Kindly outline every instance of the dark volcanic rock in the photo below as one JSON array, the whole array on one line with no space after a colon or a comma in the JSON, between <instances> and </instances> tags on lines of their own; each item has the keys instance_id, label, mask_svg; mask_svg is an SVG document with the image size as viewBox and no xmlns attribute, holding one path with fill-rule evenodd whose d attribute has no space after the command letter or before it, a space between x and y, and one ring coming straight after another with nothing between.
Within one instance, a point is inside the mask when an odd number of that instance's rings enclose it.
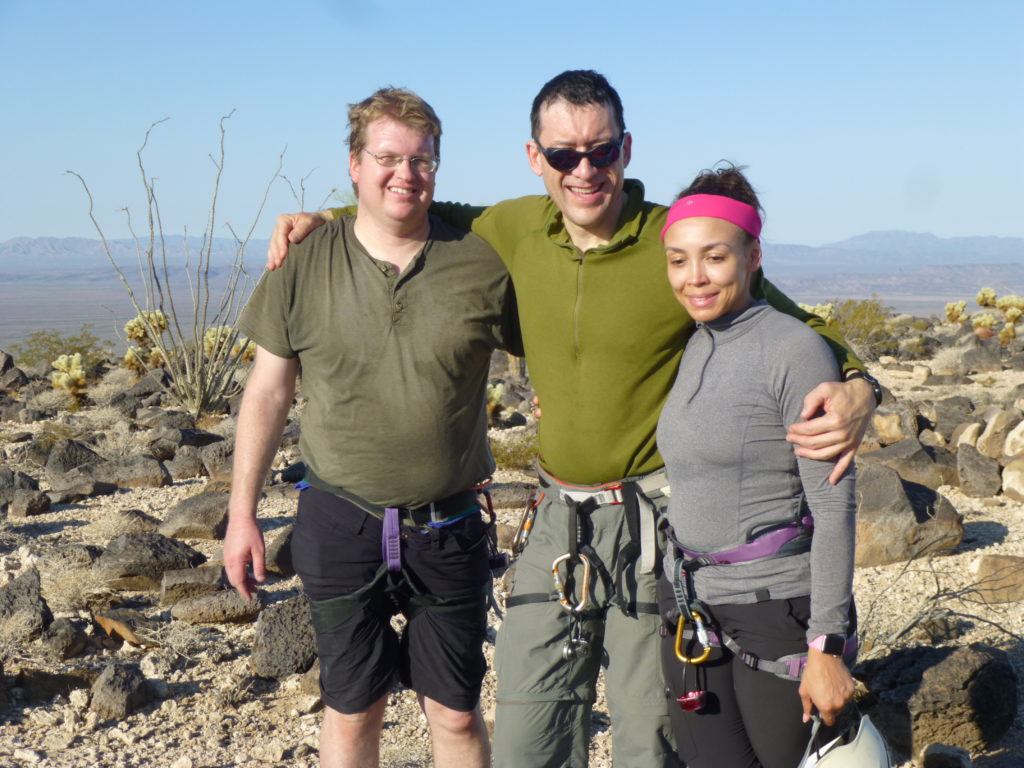
<instances>
[{"instance_id":1,"label":"dark volcanic rock","mask_svg":"<svg viewBox=\"0 0 1024 768\"><path fill-rule=\"evenodd\" d=\"M120 720L153 700L153 693L144 676L136 665L109 665L96 680L92 687L90 709L105 718Z\"/></svg>"},{"instance_id":2,"label":"dark volcanic rock","mask_svg":"<svg viewBox=\"0 0 1024 768\"><path fill-rule=\"evenodd\" d=\"M250 659L250 666L254 674L260 677L280 679L291 674L305 672L316 658L316 646L314 629L307 600L303 595L270 606L262 612L256 626L256 634Z\"/></svg>"},{"instance_id":3,"label":"dark volcanic rock","mask_svg":"<svg viewBox=\"0 0 1024 768\"><path fill-rule=\"evenodd\" d=\"M205 561L206 557L182 542L152 533L130 533L119 536L111 542L94 566L94 571L105 580L108 586L115 589L152 590L159 589L162 575L166 571L194 567Z\"/></svg>"},{"instance_id":4,"label":"dark volcanic rock","mask_svg":"<svg viewBox=\"0 0 1024 768\"><path fill-rule=\"evenodd\" d=\"M220 540L224 538L227 526L228 503L230 495L226 493L206 491L185 499L173 506L157 531L166 536L179 539L197 539Z\"/></svg>"},{"instance_id":5,"label":"dark volcanic rock","mask_svg":"<svg viewBox=\"0 0 1024 768\"><path fill-rule=\"evenodd\" d=\"M924 672L921 684L907 702L912 724L914 752L936 742L959 747L975 752L986 749L1008 731L1016 715L1017 689L1016 675L1005 651L979 644L959 648L947 658Z\"/></svg>"},{"instance_id":6,"label":"dark volcanic rock","mask_svg":"<svg viewBox=\"0 0 1024 768\"><path fill-rule=\"evenodd\" d=\"M961 516L946 498L923 486L903 481L894 470L877 463L858 467L856 524L857 528L856 563L859 567L901 562L929 553L952 549L958 545L963 536L963 524Z\"/></svg>"},{"instance_id":7,"label":"dark volcanic rock","mask_svg":"<svg viewBox=\"0 0 1024 768\"><path fill-rule=\"evenodd\" d=\"M70 439L60 439L55 442L49 452L45 467L47 471L55 475L62 474L83 465L101 461L102 457L86 445L78 441Z\"/></svg>"},{"instance_id":8,"label":"dark volcanic rock","mask_svg":"<svg viewBox=\"0 0 1024 768\"><path fill-rule=\"evenodd\" d=\"M10 583L0 588L0 633L18 641L24 642L40 636L53 620L53 616L41 592L41 581L39 571L33 568L24 572Z\"/></svg>"}]
</instances>

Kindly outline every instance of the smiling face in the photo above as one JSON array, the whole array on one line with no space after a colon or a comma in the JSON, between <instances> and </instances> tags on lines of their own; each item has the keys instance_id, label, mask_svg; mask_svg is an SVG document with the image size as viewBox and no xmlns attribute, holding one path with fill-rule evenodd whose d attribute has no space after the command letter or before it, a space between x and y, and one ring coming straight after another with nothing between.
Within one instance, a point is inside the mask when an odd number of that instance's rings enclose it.
<instances>
[{"instance_id":1,"label":"smiling face","mask_svg":"<svg viewBox=\"0 0 1024 768\"><path fill-rule=\"evenodd\" d=\"M434 141L432 137L389 117L373 120L366 128L365 150L350 154L350 175L357 192L360 216L366 216L376 224L395 232L404 233L426 225L428 207L434 198L435 174L414 171L406 159L393 168L383 167L368 152L381 156L434 158Z\"/></svg>"},{"instance_id":2,"label":"smiling face","mask_svg":"<svg viewBox=\"0 0 1024 768\"><path fill-rule=\"evenodd\" d=\"M623 188L625 167L630 163L631 139L629 134L625 135L620 155L616 161L606 168L597 168L585 157L572 171L560 172L551 167L538 146L548 149L566 148L587 151L599 145L618 141L623 133L609 105L601 104L573 105L562 98L542 107L540 114L540 127L536 141L527 142L527 151L532 170L543 179L547 192L560 210L571 239L581 250L607 243L614 234L624 202Z\"/></svg>"},{"instance_id":3,"label":"smiling face","mask_svg":"<svg viewBox=\"0 0 1024 768\"><path fill-rule=\"evenodd\" d=\"M701 322L709 322L748 306L752 301L750 286L752 276L760 266L761 254L760 245L738 226L722 219L706 217L695 217L678 221L669 228L664 238L669 282L678 299L694 320Z\"/></svg>"}]
</instances>

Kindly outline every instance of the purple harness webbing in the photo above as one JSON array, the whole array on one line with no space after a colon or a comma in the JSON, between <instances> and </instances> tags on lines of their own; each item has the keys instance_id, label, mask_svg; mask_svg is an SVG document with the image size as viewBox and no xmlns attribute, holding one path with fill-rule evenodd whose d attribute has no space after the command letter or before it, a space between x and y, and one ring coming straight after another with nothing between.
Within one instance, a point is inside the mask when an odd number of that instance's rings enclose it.
<instances>
[{"instance_id":1,"label":"purple harness webbing","mask_svg":"<svg viewBox=\"0 0 1024 768\"><path fill-rule=\"evenodd\" d=\"M385 507L382 536L382 556L389 572L398 572L401 568L400 520L398 508L394 507Z\"/></svg>"},{"instance_id":2,"label":"purple harness webbing","mask_svg":"<svg viewBox=\"0 0 1024 768\"><path fill-rule=\"evenodd\" d=\"M809 515L804 517L797 523L771 531L735 548L715 553L697 553L677 546L684 556L690 559L702 560L715 565L747 562L777 554L784 545L813 528L813 518Z\"/></svg>"}]
</instances>

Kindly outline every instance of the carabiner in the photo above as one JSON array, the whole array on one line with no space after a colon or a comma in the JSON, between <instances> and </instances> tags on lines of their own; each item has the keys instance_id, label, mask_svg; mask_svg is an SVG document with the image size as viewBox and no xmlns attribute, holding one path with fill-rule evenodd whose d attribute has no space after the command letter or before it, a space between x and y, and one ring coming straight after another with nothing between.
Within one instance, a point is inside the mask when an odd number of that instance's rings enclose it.
<instances>
[{"instance_id":1,"label":"carabiner","mask_svg":"<svg viewBox=\"0 0 1024 768\"><path fill-rule=\"evenodd\" d=\"M571 561L573 555L566 553L556 558L552 564L552 574L556 590L559 596L559 604L567 612L577 614L585 610L589 603L589 594L591 574L591 564L588 557L582 554L575 555L583 563L583 573L580 600L574 607L565 591L565 585L559 572L559 565L564 562Z\"/></svg>"},{"instance_id":2,"label":"carabiner","mask_svg":"<svg viewBox=\"0 0 1024 768\"><path fill-rule=\"evenodd\" d=\"M712 647L700 613L695 610L690 610L691 617L696 627L696 633L698 640L703 646L703 651L699 657L688 657L683 654L682 649L684 634L685 617L681 614L677 623L675 646L675 654L678 660L685 664L700 664L706 661L711 653Z\"/></svg>"}]
</instances>

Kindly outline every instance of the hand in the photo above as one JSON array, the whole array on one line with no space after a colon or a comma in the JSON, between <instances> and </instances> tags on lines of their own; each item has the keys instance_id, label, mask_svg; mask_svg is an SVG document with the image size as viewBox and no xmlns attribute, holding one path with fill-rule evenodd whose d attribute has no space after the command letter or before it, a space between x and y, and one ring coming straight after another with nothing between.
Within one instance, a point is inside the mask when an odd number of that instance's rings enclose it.
<instances>
[{"instance_id":1,"label":"hand","mask_svg":"<svg viewBox=\"0 0 1024 768\"><path fill-rule=\"evenodd\" d=\"M224 542L223 555L225 571L229 582L246 601L252 600L258 585L266 580L264 538L254 515L235 515L229 516L229 522ZM248 573L248 566L251 562L252 573Z\"/></svg>"},{"instance_id":2,"label":"hand","mask_svg":"<svg viewBox=\"0 0 1024 768\"><path fill-rule=\"evenodd\" d=\"M862 379L854 379L847 382L822 382L805 397L801 417L804 421L790 425L786 440L797 444L796 455L817 460L838 459L829 479L829 483L836 484L849 467L866 431L875 407L874 393L870 384ZM820 416L810 418L820 412L824 412Z\"/></svg>"},{"instance_id":3,"label":"hand","mask_svg":"<svg viewBox=\"0 0 1024 768\"><path fill-rule=\"evenodd\" d=\"M330 210L311 213L305 213L283 214L278 216L270 241L268 252L266 268L272 271L280 267L284 262L287 255L289 243L299 243L311 232L320 226L332 220L333 216Z\"/></svg>"},{"instance_id":4,"label":"hand","mask_svg":"<svg viewBox=\"0 0 1024 768\"><path fill-rule=\"evenodd\" d=\"M530 401L533 408L533 414L536 420L541 420L542 412L540 408L540 402L539 397L535 395Z\"/></svg>"},{"instance_id":5,"label":"hand","mask_svg":"<svg viewBox=\"0 0 1024 768\"><path fill-rule=\"evenodd\" d=\"M803 706L803 722L809 722L815 708L825 724L831 726L847 702L853 697L855 685L847 667L841 658L829 655L809 647L807 664L802 674L799 692Z\"/></svg>"}]
</instances>

